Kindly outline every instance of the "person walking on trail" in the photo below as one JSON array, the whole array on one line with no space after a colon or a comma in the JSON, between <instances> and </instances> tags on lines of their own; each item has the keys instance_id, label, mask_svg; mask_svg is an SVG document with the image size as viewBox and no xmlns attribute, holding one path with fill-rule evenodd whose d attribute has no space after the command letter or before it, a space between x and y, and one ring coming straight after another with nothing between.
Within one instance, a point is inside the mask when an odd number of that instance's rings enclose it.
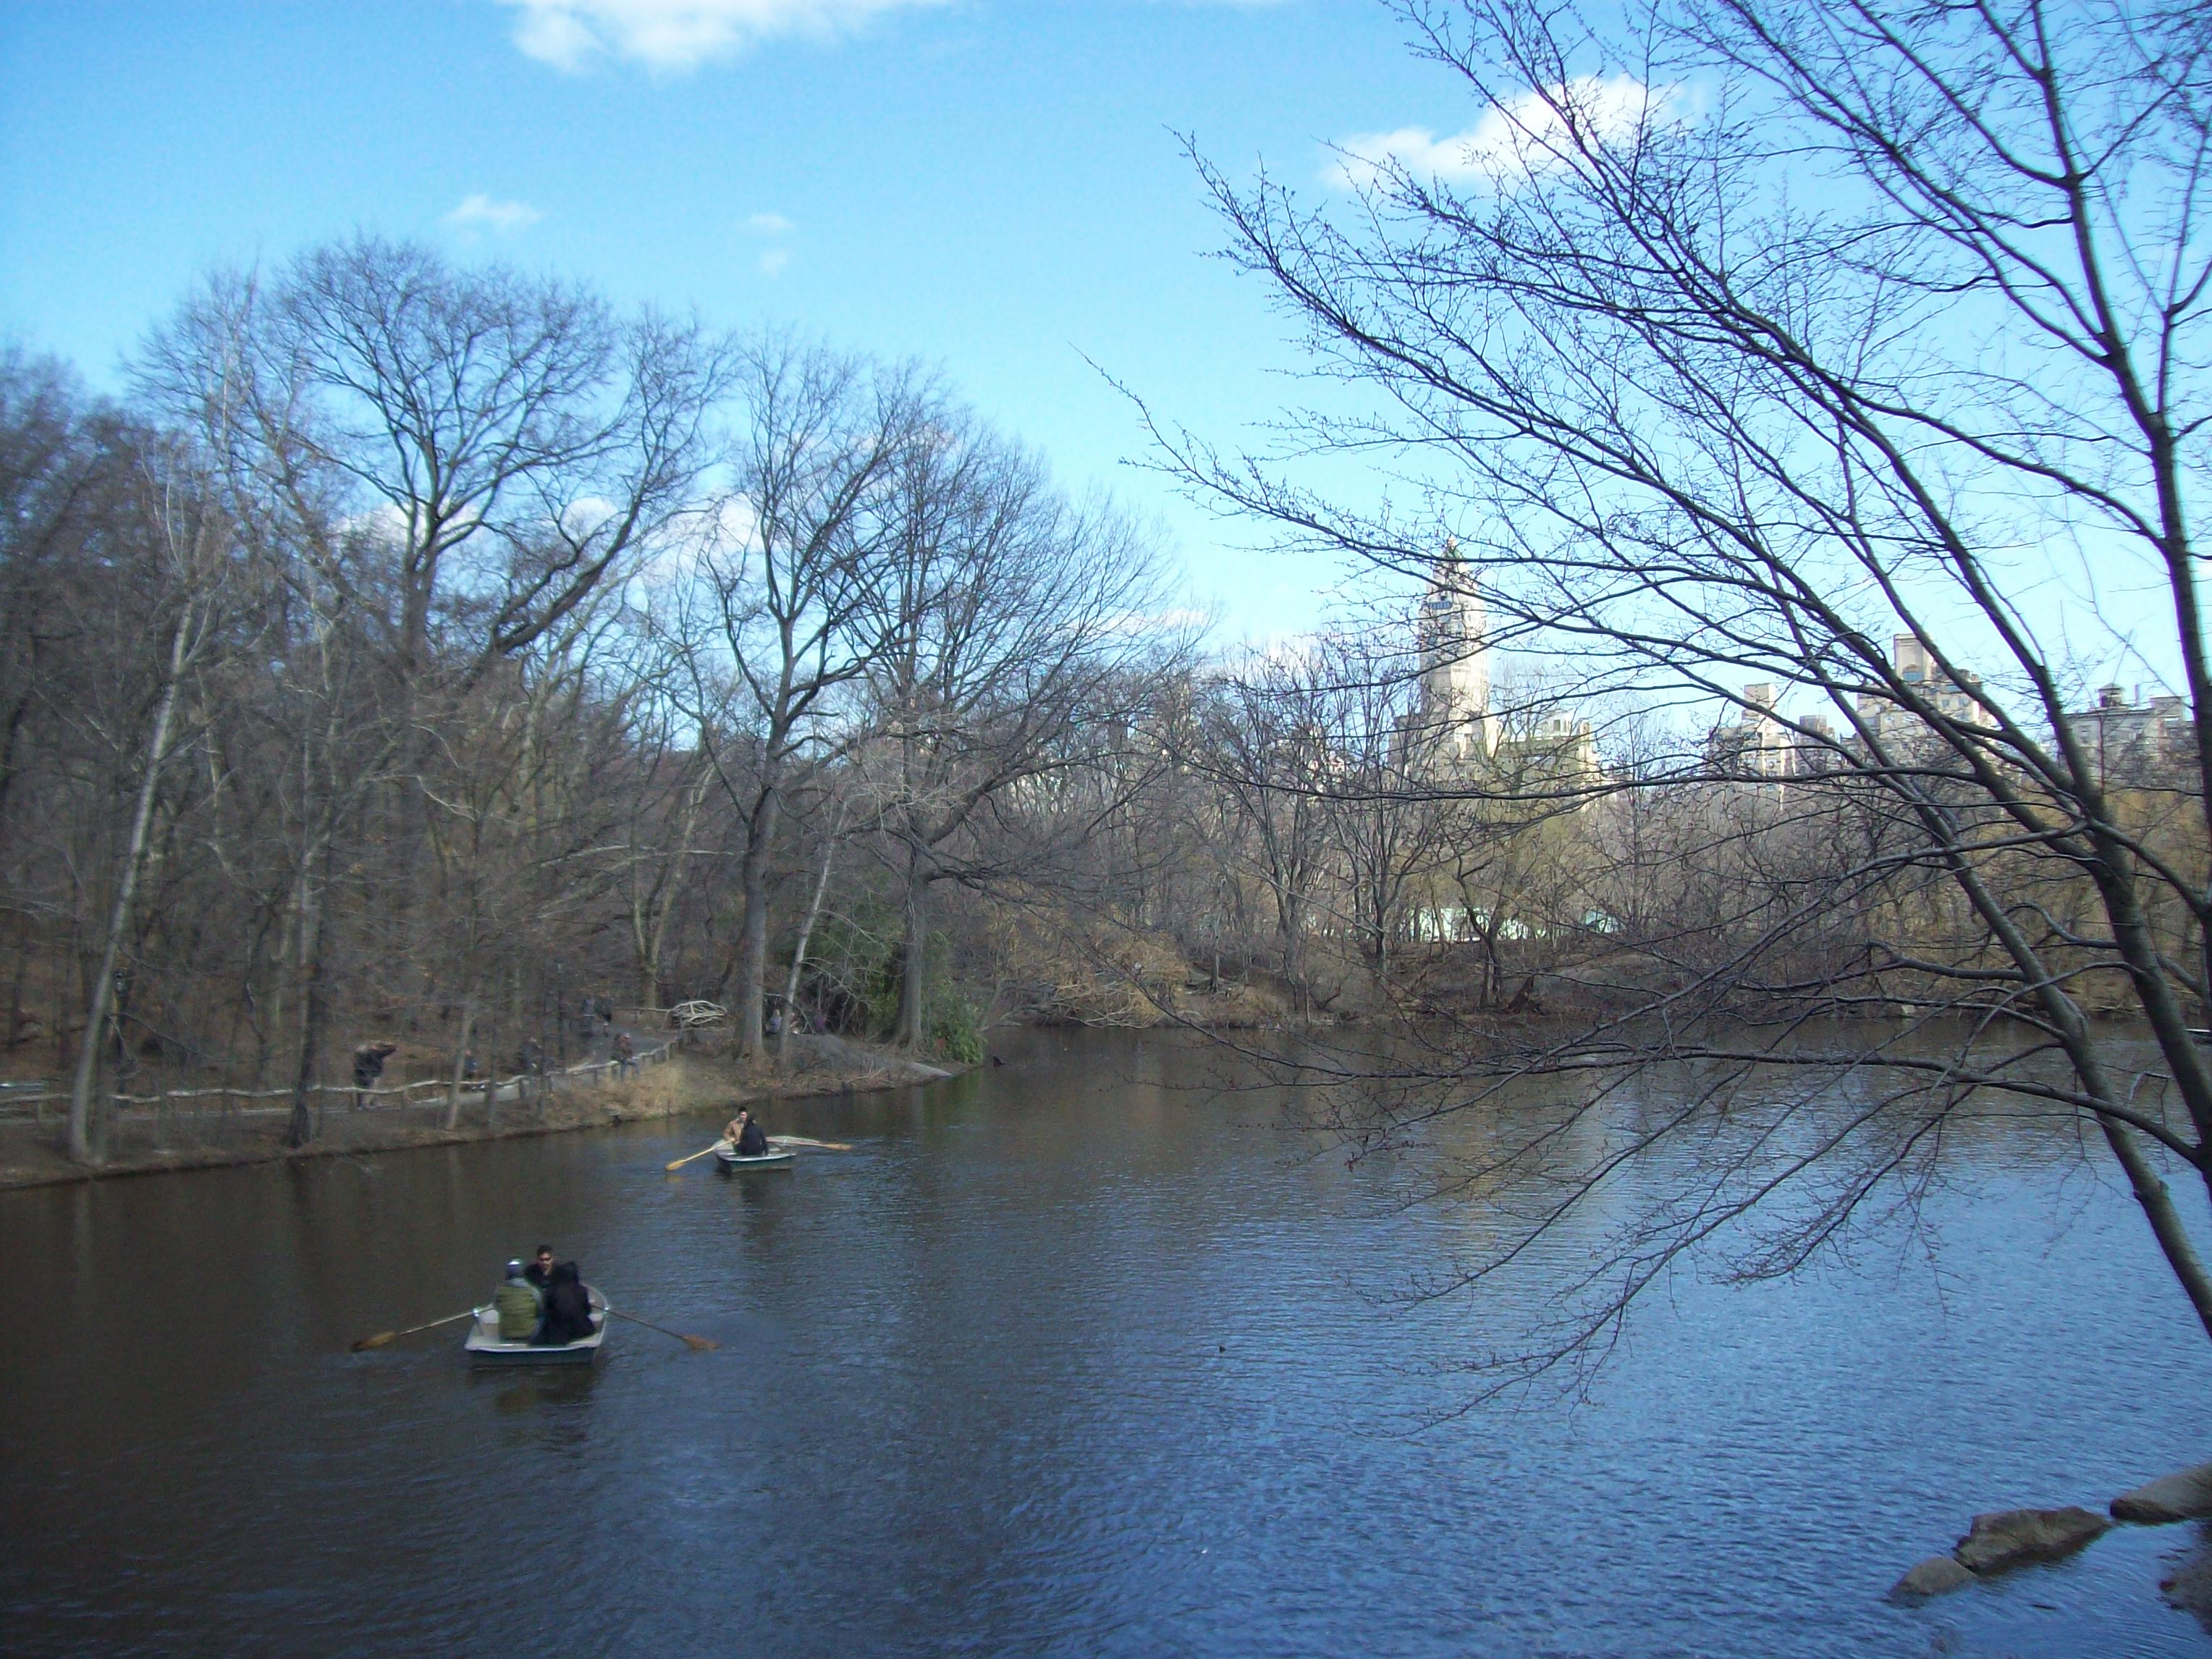
<instances>
[{"instance_id":1,"label":"person walking on trail","mask_svg":"<svg viewBox=\"0 0 2212 1659\"><path fill-rule=\"evenodd\" d=\"M522 1261L514 1259L507 1264L505 1281L495 1293L494 1302L501 1340L528 1343L537 1336L542 1318L543 1299L540 1291L526 1279Z\"/></svg>"},{"instance_id":2,"label":"person walking on trail","mask_svg":"<svg viewBox=\"0 0 2212 1659\"><path fill-rule=\"evenodd\" d=\"M354 1108L358 1110L366 1104L368 1095L380 1078L386 1059L396 1051L398 1044L389 1042L373 1042L362 1043L353 1051L352 1074L355 1091Z\"/></svg>"},{"instance_id":3,"label":"person walking on trail","mask_svg":"<svg viewBox=\"0 0 2212 1659\"><path fill-rule=\"evenodd\" d=\"M542 1106L550 1088L545 1077L545 1055L542 1044L534 1037L526 1039L520 1046L515 1055L515 1066L520 1077L517 1085L518 1098L527 1103L534 1092Z\"/></svg>"}]
</instances>

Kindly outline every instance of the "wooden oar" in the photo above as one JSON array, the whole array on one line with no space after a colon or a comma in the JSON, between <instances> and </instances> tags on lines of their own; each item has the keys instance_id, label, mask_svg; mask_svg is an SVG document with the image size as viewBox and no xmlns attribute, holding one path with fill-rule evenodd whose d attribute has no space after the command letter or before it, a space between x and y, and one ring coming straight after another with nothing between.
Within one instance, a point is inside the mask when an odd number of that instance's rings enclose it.
<instances>
[{"instance_id":1,"label":"wooden oar","mask_svg":"<svg viewBox=\"0 0 2212 1659\"><path fill-rule=\"evenodd\" d=\"M671 1162L665 1166L666 1171L672 1172L691 1162L711 1154L720 1147L728 1144L725 1139L717 1141L700 1152Z\"/></svg>"},{"instance_id":2,"label":"wooden oar","mask_svg":"<svg viewBox=\"0 0 2212 1659\"><path fill-rule=\"evenodd\" d=\"M695 1352L715 1351L720 1346L718 1343L706 1338L677 1332L621 1310L610 1309L610 1313L680 1340Z\"/></svg>"},{"instance_id":3,"label":"wooden oar","mask_svg":"<svg viewBox=\"0 0 2212 1659\"><path fill-rule=\"evenodd\" d=\"M787 1148L801 1148L843 1152L854 1150L850 1143L831 1142L793 1135L772 1135L766 1138L771 1146Z\"/></svg>"},{"instance_id":4,"label":"wooden oar","mask_svg":"<svg viewBox=\"0 0 2212 1659\"><path fill-rule=\"evenodd\" d=\"M349 1345L349 1351L356 1352L383 1347L399 1339L474 1316L477 1310L473 1307L460 1313L401 1330L380 1332L358 1340Z\"/></svg>"}]
</instances>

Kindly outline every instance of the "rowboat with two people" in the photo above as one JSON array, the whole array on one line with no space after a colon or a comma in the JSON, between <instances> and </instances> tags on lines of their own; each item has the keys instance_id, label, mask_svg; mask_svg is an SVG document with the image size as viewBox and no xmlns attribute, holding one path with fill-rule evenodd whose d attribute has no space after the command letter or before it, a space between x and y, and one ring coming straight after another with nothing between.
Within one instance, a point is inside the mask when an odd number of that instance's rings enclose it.
<instances>
[{"instance_id":1,"label":"rowboat with two people","mask_svg":"<svg viewBox=\"0 0 2212 1659\"><path fill-rule=\"evenodd\" d=\"M602 1291L582 1282L574 1262L552 1263L550 1249L541 1245L537 1262L527 1271L520 1260L508 1262L506 1280L489 1304L399 1329L379 1332L354 1340L349 1349L356 1353L383 1348L401 1339L465 1321L470 1322L463 1348L473 1367L589 1366L594 1363L606 1337L610 1317L619 1317L676 1340L694 1352L714 1352L720 1344L705 1337L674 1330L632 1313L614 1310Z\"/></svg>"},{"instance_id":2,"label":"rowboat with two people","mask_svg":"<svg viewBox=\"0 0 2212 1659\"><path fill-rule=\"evenodd\" d=\"M541 1247L536 1264L526 1272L519 1261L508 1262L507 1279L491 1302L477 1309L463 1346L474 1366L590 1365L605 1340L611 1307L602 1291L582 1282L574 1262L552 1263L550 1249Z\"/></svg>"},{"instance_id":3,"label":"rowboat with two people","mask_svg":"<svg viewBox=\"0 0 2212 1659\"><path fill-rule=\"evenodd\" d=\"M741 1154L730 1143L725 1142L715 1147L714 1155L720 1170L728 1174L745 1170L788 1165L795 1160L796 1152L790 1149L770 1148L763 1153L750 1155Z\"/></svg>"},{"instance_id":4,"label":"rowboat with two people","mask_svg":"<svg viewBox=\"0 0 2212 1659\"><path fill-rule=\"evenodd\" d=\"M849 1152L854 1150L849 1143L821 1140L797 1135L766 1135L747 1110L741 1109L726 1128L720 1139L697 1152L670 1161L665 1167L670 1175L695 1162L712 1155L725 1175L750 1169L782 1167L792 1164L799 1151Z\"/></svg>"},{"instance_id":5,"label":"rowboat with two people","mask_svg":"<svg viewBox=\"0 0 2212 1659\"><path fill-rule=\"evenodd\" d=\"M717 1163L726 1175L746 1169L787 1164L794 1159L792 1149L772 1146L758 1121L750 1114L749 1109L741 1108L726 1127L721 1141L714 1148Z\"/></svg>"}]
</instances>

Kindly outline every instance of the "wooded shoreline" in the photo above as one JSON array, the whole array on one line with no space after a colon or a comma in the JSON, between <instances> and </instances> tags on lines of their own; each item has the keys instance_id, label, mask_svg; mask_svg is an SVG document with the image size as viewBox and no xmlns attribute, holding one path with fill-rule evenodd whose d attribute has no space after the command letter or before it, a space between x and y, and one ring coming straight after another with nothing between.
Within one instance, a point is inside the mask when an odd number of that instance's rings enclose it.
<instances>
[{"instance_id":1,"label":"wooded shoreline","mask_svg":"<svg viewBox=\"0 0 2212 1659\"><path fill-rule=\"evenodd\" d=\"M427 1109L332 1112L315 1140L302 1147L287 1147L281 1116L216 1146L131 1146L99 1167L72 1163L49 1129L28 1123L0 1127L0 1191L135 1176L418 1149L572 1132L643 1120L675 1118L769 1100L787 1101L912 1086L951 1078L966 1068L924 1065L884 1048L832 1038L799 1069L783 1072L743 1066L714 1055L682 1053L655 1072L590 1091L555 1091L538 1112L518 1108L507 1121L465 1123L449 1129L422 1119L443 1110L442 1102Z\"/></svg>"}]
</instances>

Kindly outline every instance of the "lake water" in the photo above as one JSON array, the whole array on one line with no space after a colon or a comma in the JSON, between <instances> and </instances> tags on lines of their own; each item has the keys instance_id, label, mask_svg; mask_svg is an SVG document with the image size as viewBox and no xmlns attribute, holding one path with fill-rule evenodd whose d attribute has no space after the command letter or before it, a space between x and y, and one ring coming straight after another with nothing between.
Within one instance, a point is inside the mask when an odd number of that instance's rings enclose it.
<instances>
[{"instance_id":1,"label":"lake water","mask_svg":"<svg viewBox=\"0 0 2212 1659\"><path fill-rule=\"evenodd\" d=\"M775 1172L661 1171L712 1133L697 1120L483 1146L0 1194L12 1340L0 1370L0 1645L10 1653L1270 1656L2206 1655L2212 1636L2159 1600L2154 1582L2192 1529L2121 1529L2075 1559L1906 1610L1881 1599L1905 1565L1948 1547L1975 1509L2103 1500L2212 1452L2212 1354L2125 1194L2040 1131L1970 1145L1923 1209L1936 1246L1877 1231L1846 1265L1743 1289L1686 1270L1643 1308L1591 1390L1452 1411L1476 1386L1454 1367L1512 1311L1474 1292L1413 1306L1401 1294L1469 1244L1479 1212L1416 1201L1431 1153L1346 1160L1285 1131L1266 1096L1208 1092L1208 1065L1176 1041L1043 1031L1001 1040L1009 1064L925 1091L789 1104L769 1126L857 1144ZM458 1310L487 1294L500 1262L546 1239L621 1307L721 1343L711 1354L620 1324L596 1372L471 1375L454 1327L356 1357L349 1339Z\"/></svg>"}]
</instances>

